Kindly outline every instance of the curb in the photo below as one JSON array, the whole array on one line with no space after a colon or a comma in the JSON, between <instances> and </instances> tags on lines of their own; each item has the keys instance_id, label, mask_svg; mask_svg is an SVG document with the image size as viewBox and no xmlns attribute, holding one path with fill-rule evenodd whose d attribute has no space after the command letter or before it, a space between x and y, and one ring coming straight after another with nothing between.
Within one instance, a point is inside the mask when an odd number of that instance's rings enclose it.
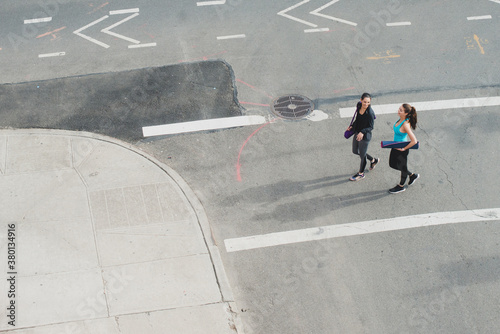
<instances>
[{"instance_id":1,"label":"curb","mask_svg":"<svg viewBox=\"0 0 500 334\"><path fill-rule=\"evenodd\" d=\"M0 129L0 134L11 135L46 135L76 137L91 139L116 145L129 150L143 157L156 165L172 178L185 196L192 207L197 218L208 252L212 262L215 274L223 302L227 305L228 313L232 315L235 327L237 333L244 334L243 327L237 308L231 288L224 268L219 250L213 238L208 219L204 207L194 192L180 175L176 171L152 156L128 143L118 139L99 134L81 131L60 130L48 129Z\"/></svg>"}]
</instances>

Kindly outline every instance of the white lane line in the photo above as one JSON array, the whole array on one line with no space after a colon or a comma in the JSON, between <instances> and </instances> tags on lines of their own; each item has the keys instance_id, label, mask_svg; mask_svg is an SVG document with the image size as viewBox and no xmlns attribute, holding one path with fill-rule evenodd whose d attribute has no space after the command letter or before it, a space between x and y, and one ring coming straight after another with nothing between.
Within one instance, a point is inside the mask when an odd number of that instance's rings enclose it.
<instances>
[{"instance_id":1,"label":"white lane line","mask_svg":"<svg viewBox=\"0 0 500 334\"><path fill-rule=\"evenodd\" d=\"M111 32L110 30L133 18L139 15L139 13L134 13L128 17L108 27L101 30L101 32L105 33L118 38L123 39L130 42L135 44L139 44L141 42L140 41L124 36L114 32Z\"/></svg>"},{"instance_id":2,"label":"white lane line","mask_svg":"<svg viewBox=\"0 0 500 334\"><path fill-rule=\"evenodd\" d=\"M386 26L407 26L411 25L411 22L395 22L391 23L386 23Z\"/></svg>"},{"instance_id":3,"label":"white lane line","mask_svg":"<svg viewBox=\"0 0 500 334\"><path fill-rule=\"evenodd\" d=\"M309 2L311 0L304 0L300 2L277 13L279 15L295 21L300 23L305 24L314 28L318 27L317 26L317 25L301 19L294 17L285 13L292 10L304 4Z\"/></svg>"},{"instance_id":4,"label":"white lane line","mask_svg":"<svg viewBox=\"0 0 500 334\"><path fill-rule=\"evenodd\" d=\"M226 3L226 0L221 0L219 1L207 1L197 2L197 6L201 6L218 5L222 5Z\"/></svg>"},{"instance_id":5,"label":"white lane line","mask_svg":"<svg viewBox=\"0 0 500 334\"><path fill-rule=\"evenodd\" d=\"M170 124L143 127L143 136L145 137L165 135L185 133L210 130L221 129L244 126L265 124L267 122L264 116L252 115L250 116L240 116L203 120Z\"/></svg>"},{"instance_id":6,"label":"white lane line","mask_svg":"<svg viewBox=\"0 0 500 334\"><path fill-rule=\"evenodd\" d=\"M128 48L136 48L153 47L158 45L155 43L146 43L144 44L139 44L129 45Z\"/></svg>"},{"instance_id":7,"label":"white lane line","mask_svg":"<svg viewBox=\"0 0 500 334\"><path fill-rule=\"evenodd\" d=\"M493 97L470 98L461 99L441 100L408 103L416 108L417 112L421 111L425 111L449 109L496 106L500 105L500 96L491 96ZM372 107L376 114L386 114L397 113L398 108L402 103L394 104L373 105ZM341 118L352 117L354 110L353 106L348 108L339 108Z\"/></svg>"},{"instance_id":8,"label":"white lane line","mask_svg":"<svg viewBox=\"0 0 500 334\"><path fill-rule=\"evenodd\" d=\"M46 17L44 18L30 19L24 20L24 24L31 24L35 23L50 22L52 19L52 17Z\"/></svg>"},{"instance_id":9,"label":"white lane line","mask_svg":"<svg viewBox=\"0 0 500 334\"><path fill-rule=\"evenodd\" d=\"M349 24L347 25L357 26L357 23L356 23L342 19L330 16L319 12L341 0L334 0L310 12L310 14L318 16L325 18L342 23Z\"/></svg>"},{"instance_id":10,"label":"white lane line","mask_svg":"<svg viewBox=\"0 0 500 334\"><path fill-rule=\"evenodd\" d=\"M482 16L479 16L467 17L467 20L479 20L492 19L492 16L490 15L486 15Z\"/></svg>"},{"instance_id":11,"label":"white lane line","mask_svg":"<svg viewBox=\"0 0 500 334\"><path fill-rule=\"evenodd\" d=\"M330 31L329 28L318 28L314 29L305 29L304 32L307 33L322 32L326 32Z\"/></svg>"},{"instance_id":12,"label":"white lane line","mask_svg":"<svg viewBox=\"0 0 500 334\"><path fill-rule=\"evenodd\" d=\"M106 15L99 19L94 21L83 27L73 32L75 34L94 43L99 45L105 48L109 48L109 45L106 44L81 33L81 31L82 31L106 19L110 16Z\"/></svg>"},{"instance_id":13,"label":"white lane line","mask_svg":"<svg viewBox=\"0 0 500 334\"><path fill-rule=\"evenodd\" d=\"M40 54L37 56L40 58L52 57L63 56L65 55L65 52L58 52L54 53Z\"/></svg>"},{"instance_id":14,"label":"white lane line","mask_svg":"<svg viewBox=\"0 0 500 334\"><path fill-rule=\"evenodd\" d=\"M244 34L239 34L237 35L220 36L217 37L217 40L234 39L242 38L246 38L246 35Z\"/></svg>"},{"instance_id":15,"label":"white lane line","mask_svg":"<svg viewBox=\"0 0 500 334\"><path fill-rule=\"evenodd\" d=\"M500 4L500 0L490 0L490 1Z\"/></svg>"},{"instance_id":16,"label":"white lane line","mask_svg":"<svg viewBox=\"0 0 500 334\"><path fill-rule=\"evenodd\" d=\"M500 220L500 208L493 208L491 209L473 210L449 212L441 212L369 221L337 225L333 225L282 232L272 233L239 238L226 239L224 241L227 252L233 252L282 245L327 239L393 231L431 226L472 222Z\"/></svg>"},{"instance_id":17,"label":"white lane line","mask_svg":"<svg viewBox=\"0 0 500 334\"><path fill-rule=\"evenodd\" d=\"M129 9L119 10L110 11L109 14L110 15L128 14L129 13L137 13L139 12L139 8L133 8Z\"/></svg>"}]
</instances>

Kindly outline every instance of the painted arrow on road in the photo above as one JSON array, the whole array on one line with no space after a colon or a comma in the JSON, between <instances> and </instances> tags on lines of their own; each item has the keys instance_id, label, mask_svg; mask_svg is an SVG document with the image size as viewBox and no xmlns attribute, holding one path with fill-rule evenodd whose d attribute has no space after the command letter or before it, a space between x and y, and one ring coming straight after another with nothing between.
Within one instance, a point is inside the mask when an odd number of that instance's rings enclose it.
<instances>
[{"instance_id":1,"label":"painted arrow on road","mask_svg":"<svg viewBox=\"0 0 500 334\"><path fill-rule=\"evenodd\" d=\"M341 0L334 0L310 12L310 14L318 16L325 18L342 23L348 24L350 25L357 26L357 23L356 23L342 19L331 16L321 13L319 12Z\"/></svg>"},{"instance_id":2,"label":"painted arrow on road","mask_svg":"<svg viewBox=\"0 0 500 334\"><path fill-rule=\"evenodd\" d=\"M297 18L286 13L306 3L310 2L310 0L305 0L303 1L298 3L286 9L279 12L278 11L278 15L280 15L289 19L305 24L314 28L318 27L317 26L316 24Z\"/></svg>"},{"instance_id":3,"label":"painted arrow on road","mask_svg":"<svg viewBox=\"0 0 500 334\"><path fill-rule=\"evenodd\" d=\"M106 19L110 16L106 15L105 16L100 18L101 19L96 20L81 28L73 32L75 34L79 36L105 48L109 48L110 46L102 42L81 33L81 31L82 31Z\"/></svg>"},{"instance_id":4,"label":"painted arrow on road","mask_svg":"<svg viewBox=\"0 0 500 334\"><path fill-rule=\"evenodd\" d=\"M106 28L101 30L101 32L114 36L118 38L123 39L135 44L139 44L141 42L136 40L110 31L112 29L133 18L139 15L139 13L135 13L130 16Z\"/></svg>"},{"instance_id":5,"label":"painted arrow on road","mask_svg":"<svg viewBox=\"0 0 500 334\"><path fill-rule=\"evenodd\" d=\"M114 11L110 11L110 15L128 14L132 13L133 14L124 19L116 23L101 30L101 32L105 33L112 36L125 40L135 44L139 44L141 42L126 36L121 35L110 30L115 28L125 22L139 15L139 11L138 7L133 9L119 10ZM87 40L100 46L105 48L109 48L110 46L81 32L109 18L109 15L105 15L99 19L92 22L83 27L76 30L73 33Z\"/></svg>"},{"instance_id":6,"label":"painted arrow on road","mask_svg":"<svg viewBox=\"0 0 500 334\"><path fill-rule=\"evenodd\" d=\"M322 6L310 12L309 14L325 18L342 23L357 26L357 23L331 16L321 13L325 9L336 3L341 0L333 0ZM318 25L298 18L291 15L287 14L288 12L301 6L311 1L309 0L304 0L290 7L278 12L278 15L282 16L300 23L305 24L314 28L316 28Z\"/></svg>"}]
</instances>

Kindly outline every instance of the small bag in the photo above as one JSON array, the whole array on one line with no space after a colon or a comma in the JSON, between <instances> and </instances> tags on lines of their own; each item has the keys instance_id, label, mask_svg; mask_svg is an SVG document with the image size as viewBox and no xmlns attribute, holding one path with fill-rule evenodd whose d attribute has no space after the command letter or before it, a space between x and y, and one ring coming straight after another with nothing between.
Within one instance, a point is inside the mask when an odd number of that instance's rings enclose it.
<instances>
[{"instance_id":1,"label":"small bag","mask_svg":"<svg viewBox=\"0 0 500 334\"><path fill-rule=\"evenodd\" d=\"M346 139L348 139L354 135L354 130L350 129L352 130L346 130L344 133L345 140Z\"/></svg>"},{"instance_id":2,"label":"small bag","mask_svg":"<svg viewBox=\"0 0 500 334\"><path fill-rule=\"evenodd\" d=\"M351 128L351 129L344 132L344 135L345 139L348 139L354 135L355 131ZM351 121L350 126L351 127L352 127L352 125L356 116L358 109L357 107L356 110Z\"/></svg>"}]
</instances>

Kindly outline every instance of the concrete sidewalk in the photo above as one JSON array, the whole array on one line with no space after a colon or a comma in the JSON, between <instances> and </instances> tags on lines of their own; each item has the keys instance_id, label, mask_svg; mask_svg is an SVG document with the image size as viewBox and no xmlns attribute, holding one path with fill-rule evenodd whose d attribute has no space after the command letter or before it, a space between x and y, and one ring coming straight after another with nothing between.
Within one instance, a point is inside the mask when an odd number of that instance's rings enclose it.
<instances>
[{"instance_id":1,"label":"concrete sidewalk","mask_svg":"<svg viewBox=\"0 0 500 334\"><path fill-rule=\"evenodd\" d=\"M171 169L126 143L103 136L79 132L47 130L0 130L0 137L0 254L1 262L0 281L0 332L31 333L201 333L228 334L241 333L231 291L216 247L212 241L207 219L201 204L186 183ZM8 243L13 241L15 245L15 265L10 269L7 262ZM8 308L15 301L15 327L9 325ZM8 240L8 224L15 224L15 240ZM15 277L15 297L8 293L12 288L7 278Z\"/></svg>"}]
</instances>

